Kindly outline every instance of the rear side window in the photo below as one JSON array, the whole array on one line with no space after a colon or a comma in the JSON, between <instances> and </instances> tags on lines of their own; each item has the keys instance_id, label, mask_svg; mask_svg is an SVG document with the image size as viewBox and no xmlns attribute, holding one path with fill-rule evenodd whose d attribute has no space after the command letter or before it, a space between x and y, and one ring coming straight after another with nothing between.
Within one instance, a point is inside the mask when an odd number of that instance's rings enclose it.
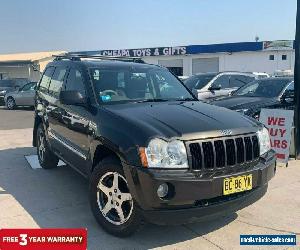
<instances>
[{"instance_id":1,"label":"rear side window","mask_svg":"<svg viewBox=\"0 0 300 250\"><path fill-rule=\"evenodd\" d=\"M232 75L230 79L230 86L233 87L238 87L238 88L243 86L248 83L256 79L253 77L242 75Z\"/></svg>"},{"instance_id":2,"label":"rear side window","mask_svg":"<svg viewBox=\"0 0 300 250\"><path fill-rule=\"evenodd\" d=\"M48 91L49 86L51 78L52 75L54 71L54 67L48 67L45 71L43 75L39 86L39 90L44 93L47 93Z\"/></svg>"},{"instance_id":3,"label":"rear side window","mask_svg":"<svg viewBox=\"0 0 300 250\"><path fill-rule=\"evenodd\" d=\"M49 94L57 98L59 97L59 94L61 90L66 73L66 69L61 67L57 67L55 70L53 75L51 81L49 88Z\"/></svg>"},{"instance_id":4,"label":"rear side window","mask_svg":"<svg viewBox=\"0 0 300 250\"><path fill-rule=\"evenodd\" d=\"M85 89L84 83L82 75L80 71L75 69L71 69L68 75L66 83L64 90L75 90L80 92L83 96L86 94Z\"/></svg>"}]
</instances>

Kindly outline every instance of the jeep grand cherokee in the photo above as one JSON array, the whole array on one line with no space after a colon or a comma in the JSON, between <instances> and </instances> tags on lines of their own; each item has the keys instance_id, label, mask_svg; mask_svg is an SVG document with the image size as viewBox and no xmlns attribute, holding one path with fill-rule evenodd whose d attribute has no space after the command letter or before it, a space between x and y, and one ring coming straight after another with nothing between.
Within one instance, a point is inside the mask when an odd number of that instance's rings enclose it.
<instances>
[{"instance_id":1,"label":"jeep grand cherokee","mask_svg":"<svg viewBox=\"0 0 300 250\"><path fill-rule=\"evenodd\" d=\"M135 58L106 58L100 57L88 59L81 56L60 57L48 64L38 85L36 98L33 145L37 147L38 158L41 166L46 169L55 168L60 159L89 179L89 198L92 211L97 221L106 231L118 236L127 236L133 233L143 221L159 224L172 224L187 223L210 218L234 212L256 201L265 194L269 181L274 175L276 169L274 152L270 149L268 131L258 122L233 111L199 102L180 81L165 68L144 63Z\"/></svg>"}]
</instances>

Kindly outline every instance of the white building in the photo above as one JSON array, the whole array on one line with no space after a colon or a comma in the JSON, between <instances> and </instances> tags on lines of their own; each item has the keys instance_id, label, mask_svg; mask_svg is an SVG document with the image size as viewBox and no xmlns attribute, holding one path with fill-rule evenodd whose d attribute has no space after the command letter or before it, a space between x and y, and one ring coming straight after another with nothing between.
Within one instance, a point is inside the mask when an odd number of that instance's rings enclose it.
<instances>
[{"instance_id":1,"label":"white building","mask_svg":"<svg viewBox=\"0 0 300 250\"><path fill-rule=\"evenodd\" d=\"M91 55L120 56L133 56L142 57L148 63L159 64L168 68L178 75L184 75L189 76L198 73L210 72L231 71L256 72L265 72L271 74L280 70L293 70L294 66L294 41L281 40L281 41L249 42L203 45L193 45L173 47L163 47L153 48L133 49L111 50L76 52Z\"/></svg>"},{"instance_id":2,"label":"white building","mask_svg":"<svg viewBox=\"0 0 300 250\"><path fill-rule=\"evenodd\" d=\"M64 51L50 51L46 52L25 53L9 54L4 54L0 55L0 79L17 78L26 78L32 81L38 81L40 77L40 72L42 72L46 66L48 62L53 61L53 55L57 55L64 54Z\"/></svg>"}]
</instances>

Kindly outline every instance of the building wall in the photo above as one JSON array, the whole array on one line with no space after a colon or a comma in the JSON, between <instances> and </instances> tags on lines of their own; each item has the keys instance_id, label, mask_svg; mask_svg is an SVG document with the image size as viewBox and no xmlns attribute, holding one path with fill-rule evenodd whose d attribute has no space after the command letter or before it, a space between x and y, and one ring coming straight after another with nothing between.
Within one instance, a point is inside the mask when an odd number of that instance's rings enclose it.
<instances>
[{"instance_id":1,"label":"building wall","mask_svg":"<svg viewBox=\"0 0 300 250\"><path fill-rule=\"evenodd\" d=\"M293 70L294 66L294 50L281 51L259 51L251 52L221 53L199 54L190 55L170 56L160 56L142 57L146 62L154 64L159 64L159 61L164 60L169 60L182 59L183 63L183 74L188 76L192 75L192 60L198 58L219 58L219 71L232 71L255 72L253 71L261 72L265 72L271 74L278 70ZM282 55L287 55L287 60L282 60ZM270 55L274 55L274 60L269 59Z\"/></svg>"},{"instance_id":2,"label":"building wall","mask_svg":"<svg viewBox=\"0 0 300 250\"><path fill-rule=\"evenodd\" d=\"M24 65L20 66L0 66L0 73L3 74L4 78L29 78L30 76L29 65Z\"/></svg>"}]
</instances>

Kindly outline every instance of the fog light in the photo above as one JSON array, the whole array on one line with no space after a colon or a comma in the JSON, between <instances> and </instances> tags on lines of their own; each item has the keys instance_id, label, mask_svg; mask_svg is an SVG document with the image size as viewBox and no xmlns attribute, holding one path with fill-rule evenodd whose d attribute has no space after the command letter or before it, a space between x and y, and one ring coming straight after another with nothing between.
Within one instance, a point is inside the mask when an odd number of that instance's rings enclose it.
<instances>
[{"instance_id":1,"label":"fog light","mask_svg":"<svg viewBox=\"0 0 300 250\"><path fill-rule=\"evenodd\" d=\"M160 185L157 190L157 195L161 198L162 198L166 197L168 193L168 189L169 189L167 184L165 183L164 183Z\"/></svg>"}]
</instances>

